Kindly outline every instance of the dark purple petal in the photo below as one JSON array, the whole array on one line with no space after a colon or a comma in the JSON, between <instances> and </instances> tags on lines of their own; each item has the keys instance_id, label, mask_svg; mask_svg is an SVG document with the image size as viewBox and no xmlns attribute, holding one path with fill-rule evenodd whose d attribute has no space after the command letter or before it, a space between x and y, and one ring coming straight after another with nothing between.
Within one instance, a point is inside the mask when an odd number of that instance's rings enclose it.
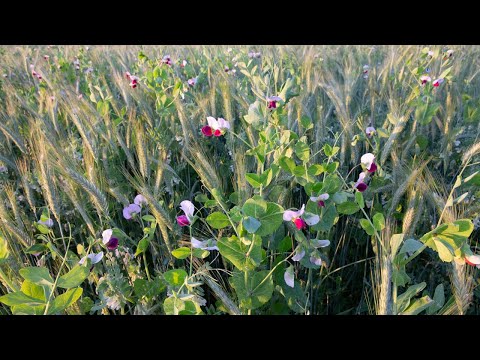
<instances>
[{"instance_id":1,"label":"dark purple petal","mask_svg":"<svg viewBox=\"0 0 480 360\"><path fill-rule=\"evenodd\" d=\"M377 170L377 165L373 162L370 167L370 169L368 169L368 172L373 173Z\"/></svg>"},{"instance_id":2,"label":"dark purple petal","mask_svg":"<svg viewBox=\"0 0 480 360\"><path fill-rule=\"evenodd\" d=\"M321 201L318 201L318 206L321 207L325 207L325 202L323 200L319 200Z\"/></svg>"},{"instance_id":3,"label":"dark purple petal","mask_svg":"<svg viewBox=\"0 0 480 360\"><path fill-rule=\"evenodd\" d=\"M368 187L365 183L361 182L356 185L356 189L361 192L364 192L367 188Z\"/></svg>"},{"instance_id":4,"label":"dark purple petal","mask_svg":"<svg viewBox=\"0 0 480 360\"><path fill-rule=\"evenodd\" d=\"M118 247L119 241L117 238L113 237L112 236L106 245L107 249L112 251L116 249Z\"/></svg>"}]
</instances>

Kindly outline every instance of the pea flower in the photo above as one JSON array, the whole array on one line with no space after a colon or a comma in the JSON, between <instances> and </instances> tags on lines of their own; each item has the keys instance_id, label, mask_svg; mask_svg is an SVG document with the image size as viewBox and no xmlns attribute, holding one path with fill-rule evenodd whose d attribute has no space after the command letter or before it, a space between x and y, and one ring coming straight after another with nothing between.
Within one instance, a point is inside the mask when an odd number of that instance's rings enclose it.
<instances>
[{"instance_id":1,"label":"pea flower","mask_svg":"<svg viewBox=\"0 0 480 360\"><path fill-rule=\"evenodd\" d=\"M373 127L367 127L365 131L368 137L372 137L375 133L376 135L376 129Z\"/></svg>"},{"instance_id":2,"label":"pea flower","mask_svg":"<svg viewBox=\"0 0 480 360\"><path fill-rule=\"evenodd\" d=\"M268 97L267 100L268 104L267 105L268 109L273 109L277 108L278 104L277 103L283 100L278 96L271 96L273 97Z\"/></svg>"},{"instance_id":3,"label":"pea flower","mask_svg":"<svg viewBox=\"0 0 480 360\"><path fill-rule=\"evenodd\" d=\"M284 274L284 278L285 282L289 287L294 288L294 270L293 266L290 265L286 270Z\"/></svg>"},{"instance_id":4,"label":"pea flower","mask_svg":"<svg viewBox=\"0 0 480 360\"><path fill-rule=\"evenodd\" d=\"M75 67L76 70L79 70L80 68L80 62L78 58L76 58L73 63Z\"/></svg>"},{"instance_id":5,"label":"pea flower","mask_svg":"<svg viewBox=\"0 0 480 360\"><path fill-rule=\"evenodd\" d=\"M449 49L451 50L447 50L444 57L444 60L453 56L453 50Z\"/></svg>"},{"instance_id":6,"label":"pea flower","mask_svg":"<svg viewBox=\"0 0 480 360\"><path fill-rule=\"evenodd\" d=\"M112 237L113 230L112 229L108 229L104 231L103 230L102 236L103 240L103 244L107 247L107 249L112 251L116 249L118 246L119 242L118 238Z\"/></svg>"},{"instance_id":7,"label":"pea flower","mask_svg":"<svg viewBox=\"0 0 480 360\"><path fill-rule=\"evenodd\" d=\"M144 205L147 205L148 203L146 199L143 195L139 194L134 199L134 204L135 204L141 207Z\"/></svg>"},{"instance_id":8,"label":"pea flower","mask_svg":"<svg viewBox=\"0 0 480 360\"><path fill-rule=\"evenodd\" d=\"M130 74L130 72L126 72L126 78L130 80L130 84L129 84L132 88L136 88L138 83L139 77L135 76Z\"/></svg>"},{"instance_id":9,"label":"pea flower","mask_svg":"<svg viewBox=\"0 0 480 360\"><path fill-rule=\"evenodd\" d=\"M315 240L311 240L313 247L318 248L328 247L330 245L330 241L328 240L323 240L313 239Z\"/></svg>"},{"instance_id":10,"label":"pea flower","mask_svg":"<svg viewBox=\"0 0 480 360\"><path fill-rule=\"evenodd\" d=\"M249 58L259 58L261 57L261 53L259 52L250 51L248 54Z\"/></svg>"},{"instance_id":11,"label":"pea flower","mask_svg":"<svg viewBox=\"0 0 480 360\"><path fill-rule=\"evenodd\" d=\"M49 59L49 55L44 55L44 60L48 61Z\"/></svg>"},{"instance_id":12,"label":"pea flower","mask_svg":"<svg viewBox=\"0 0 480 360\"><path fill-rule=\"evenodd\" d=\"M189 225L193 223L195 207L194 207L193 203L188 200L185 200L180 203L180 207L181 209L184 213L184 215L181 215L176 218L177 222L180 226L185 226Z\"/></svg>"},{"instance_id":13,"label":"pea flower","mask_svg":"<svg viewBox=\"0 0 480 360\"><path fill-rule=\"evenodd\" d=\"M192 86L192 87L196 85L197 81L197 80L196 76L195 78L188 79L187 81L188 85Z\"/></svg>"},{"instance_id":14,"label":"pea flower","mask_svg":"<svg viewBox=\"0 0 480 360\"><path fill-rule=\"evenodd\" d=\"M99 262L100 262L104 255L102 251L96 254L94 253L90 253L89 255L83 257L78 263L78 264L83 265L87 258L91 260L91 264L93 265Z\"/></svg>"},{"instance_id":15,"label":"pea flower","mask_svg":"<svg viewBox=\"0 0 480 360\"><path fill-rule=\"evenodd\" d=\"M369 171L367 172L373 173L377 170L377 166L374 161L375 157L372 153L367 153L361 156L361 164Z\"/></svg>"},{"instance_id":16,"label":"pea flower","mask_svg":"<svg viewBox=\"0 0 480 360\"><path fill-rule=\"evenodd\" d=\"M329 194L327 192L316 197L311 196L310 199L311 201L318 202L318 206L323 207L325 207L325 202L323 202L329 198Z\"/></svg>"},{"instance_id":17,"label":"pea flower","mask_svg":"<svg viewBox=\"0 0 480 360\"><path fill-rule=\"evenodd\" d=\"M431 77L427 75L423 75L420 77L421 85L424 86L427 82L431 82Z\"/></svg>"},{"instance_id":18,"label":"pea flower","mask_svg":"<svg viewBox=\"0 0 480 360\"><path fill-rule=\"evenodd\" d=\"M433 86L435 87L439 87L441 83L442 84L444 81L444 79L443 78L439 78L433 81Z\"/></svg>"},{"instance_id":19,"label":"pea flower","mask_svg":"<svg viewBox=\"0 0 480 360\"><path fill-rule=\"evenodd\" d=\"M132 217L141 212L141 208L139 205L135 204L129 204L128 206L123 209L123 214L124 218L128 220L132 219Z\"/></svg>"},{"instance_id":20,"label":"pea flower","mask_svg":"<svg viewBox=\"0 0 480 360\"><path fill-rule=\"evenodd\" d=\"M49 228L53 227L54 223L52 219L48 218L47 220L43 221L41 220L36 223L41 224Z\"/></svg>"},{"instance_id":21,"label":"pea flower","mask_svg":"<svg viewBox=\"0 0 480 360\"><path fill-rule=\"evenodd\" d=\"M212 136L213 135L217 137L221 136L225 133L227 129L230 129L230 125L229 122L222 118L218 118L218 120L213 117L209 116L207 119L208 125L204 126L201 130L204 135L208 137Z\"/></svg>"},{"instance_id":22,"label":"pea flower","mask_svg":"<svg viewBox=\"0 0 480 360\"><path fill-rule=\"evenodd\" d=\"M295 254L292 258L293 261L298 262L305 256L305 250L300 247L297 247L295 250Z\"/></svg>"},{"instance_id":23,"label":"pea flower","mask_svg":"<svg viewBox=\"0 0 480 360\"><path fill-rule=\"evenodd\" d=\"M369 187L364 183L365 176L366 176L365 172L362 172L362 174L361 172L357 181L354 186L358 191L363 192Z\"/></svg>"},{"instance_id":24,"label":"pea flower","mask_svg":"<svg viewBox=\"0 0 480 360\"><path fill-rule=\"evenodd\" d=\"M198 240L193 237L191 239L191 243L193 248L199 248L199 249L211 251L214 250L218 251L219 250L217 246L217 241L212 239L202 241Z\"/></svg>"},{"instance_id":25,"label":"pea flower","mask_svg":"<svg viewBox=\"0 0 480 360\"><path fill-rule=\"evenodd\" d=\"M0 173L8 173L8 169L7 167L2 165L1 167L0 165Z\"/></svg>"},{"instance_id":26,"label":"pea flower","mask_svg":"<svg viewBox=\"0 0 480 360\"><path fill-rule=\"evenodd\" d=\"M470 265L473 266L477 266L475 267L480 268L480 256L475 254L473 255L466 255L465 258L465 262Z\"/></svg>"},{"instance_id":27,"label":"pea flower","mask_svg":"<svg viewBox=\"0 0 480 360\"><path fill-rule=\"evenodd\" d=\"M171 55L165 55L162 60L162 63L166 64L170 66L171 66L172 62L170 56Z\"/></svg>"},{"instance_id":28,"label":"pea flower","mask_svg":"<svg viewBox=\"0 0 480 360\"><path fill-rule=\"evenodd\" d=\"M308 224L310 226L317 224L320 220L318 215L310 215L304 214L305 210L305 204L303 204L301 209L297 211L286 210L283 215L283 221L291 221L294 223L298 230L306 229ZM303 214L303 218L301 217Z\"/></svg>"},{"instance_id":29,"label":"pea flower","mask_svg":"<svg viewBox=\"0 0 480 360\"><path fill-rule=\"evenodd\" d=\"M183 60L180 66L183 68L187 65L187 61L185 60Z\"/></svg>"},{"instance_id":30,"label":"pea flower","mask_svg":"<svg viewBox=\"0 0 480 360\"><path fill-rule=\"evenodd\" d=\"M369 66L370 65L364 65L363 68L363 78L366 78L364 79L368 78Z\"/></svg>"},{"instance_id":31,"label":"pea flower","mask_svg":"<svg viewBox=\"0 0 480 360\"><path fill-rule=\"evenodd\" d=\"M427 55L430 57L433 57L434 53L434 51L430 51L432 50L428 51Z\"/></svg>"},{"instance_id":32,"label":"pea flower","mask_svg":"<svg viewBox=\"0 0 480 360\"><path fill-rule=\"evenodd\" d=\"M311 254L310 259L309 259L312 264L320 266L322 264L322 260L318 253L316 251Z\"/></svg>"},{"instance_id":33,"label":"pea flower","mask_svg":"<svg viewBox=\"0 0 480 360\"><path fill-rule=\"evenodd\" d=\"M224 68L224 70L227 74L230 70L229 65L228 67L227 64Z\"/></svg>"}]
</instances>

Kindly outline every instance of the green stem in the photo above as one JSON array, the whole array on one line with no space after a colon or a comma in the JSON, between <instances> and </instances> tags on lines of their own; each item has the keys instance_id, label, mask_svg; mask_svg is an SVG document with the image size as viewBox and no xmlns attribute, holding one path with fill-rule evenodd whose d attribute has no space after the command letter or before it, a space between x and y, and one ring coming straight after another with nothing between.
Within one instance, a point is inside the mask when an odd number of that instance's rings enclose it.
<instances>
[{"instance_id":1,"label":"green stem","mask_svg":"<svg viewBox=\"0 0 480 360\"><path fill-rule=\"evenodd\" d=\"M143 257L144 265L146 273L148 280L148 281L152 281L151 280L149 272L147 263L146 254L147 253L143 252Z\"/></svg>"}]
</instances>

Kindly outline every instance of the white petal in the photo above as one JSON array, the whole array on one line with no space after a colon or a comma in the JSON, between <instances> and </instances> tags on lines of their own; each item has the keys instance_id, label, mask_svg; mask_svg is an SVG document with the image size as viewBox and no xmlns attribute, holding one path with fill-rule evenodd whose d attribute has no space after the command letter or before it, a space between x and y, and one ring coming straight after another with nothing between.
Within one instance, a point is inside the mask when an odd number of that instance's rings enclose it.
<instances>
[{"instance_id":1,"label":"white petal","mask_svg":"<svg viewBox=\"0 0 480 360\"><path fill-rule=\"evenodd\" d=\"M134 200L134 203L140 206L146 205L147 204L147 200L146 199L143 195L140 194L136 196Z\"/></svg>"},{"instance_id":2,"label":"white petal","mask_svg":"<svg viewBox=\"0 0 480 360\"><path fill-rule=\"evenodd\" d=\"M310 213L306 214L305 214L303 218L307 224L307 225L312 226L317 224L320 220L319 216L314 214L308 214Z\"/></svg>"},{"instance_id":3,"label":"white petal","mask_svg":"<svg viewBox=\"0 0 480 360\"><path fill-rule=\"evenodd\" d=\"M195 208L192 202L188 201L189 200L185 200L181 202L180 205L181 210L183 210L186 216L190 219L192 219L194 215Z\"/></svg>"},{"instance_id":4,"label":"white petal","mask_svg":"<svg viewBox=\"0 0 480 360\"><path fill-rule=\"evenodd\" d=\"M478 265L480 264L480 256L478 255L468 255L464 257L469 261L469 262L473 264Z\"/></svg>"},{"instance_id":5,"label":"white petal","mask_svg":"<svg viewBox=\"0 0 480 360\"><path fill-rule=\"evenodd\" d=\"M305 255L305 250L302 249L300 252L296 251L296 253L292 258L293 261L297 261L297 262L301 260Z\"/></svg>"},{"instance_id":6,"label":"white petal","mask_svg":"<svg viewBox=\"0 0 480 360\"><path fill-rule=\"evenodd\" d=\"M330 241L328 240L320 240L314 239L316 240L312 240L312 243L315 248L321 248L326 247L330 245Z\"/></svg>"},{"instance_id":7,"label":"white petal","mask_svg":"<svg viewBox=\"0 0 480 360\"><path fill-rule=\"evenodd\" d=\"M104 255L103 251L102 251L97 254L91 254L95 256L91 257L92 264L95 264L101 261Z\"/></svg>"},{"instance_id":8,"label":"white petal","mask_svg":"<svg viewBox=\"0 0 480 360\"><path fill-rule=\"evenodd\" d=\"M329 194L327 193L323 193L325 194L321 194L319 197L319 200L325 200L329 199Z\"/></svg>"},{"instance_id":9,"label":"white petal","mask_svg":"<svg viewBox=\"0 0 480 360\"><path fill-rule=\"evenodd\" d=\"M301 208L297 213L298 213L297 217L301 217L299 216L303 215L305 208L305 204L303 204Z\"/></svg>"},{"instance_id":10,"label":"white petal","mask_svg":"<svg viewBox=\"0 0 480 360\"><path fill-rule=\"evenodd\" d=\"M204 246L204 242L202 241L200 241L192 237L191 239L191 243L193 248L202 248Z\"/></svg>"},{"instance_id":11,"label":"white petal","mask_svg":"<svg viewBox=\"0 0 480 360\"><path fill-rule=\"evenodd\" d=\"M113 231L112 229L108 229L102 232L103 243L106 244L107 244L110 239L112 235Z\"/></svg>"},{"instance_id":12,"label":"white petal","mask_svg":"<svg viewBox=\"0 0 480 360\"><path fill-rule=\"evenodd\" d=\"M367 153L363 155L362 155L361 159L361 163L365 165L367 169L370 169L371 164L374 162L375 156L371 153Z\"/></svg>"},{"instance_id":13,"label":"white petal","mask_svg":"<svg viewBox=\"0 0 480 360\"><path fill-rule=\"evenodd\" d=\"M311 256L310 258L310 262L316 265L320 266L322 263L322 262L321 258L316 258L318 257Z\"/></svg>"},{"instance_id":14,"label":"white petal","mask_svg":"<svg viewBox=\"0 0 480 360\"><path fill-rule=\"evenodd\" d=\"M293 218L297 217L297 212L295 211L290 210L286 210L283 214L283 220L286 221L292 221Z\"/></svg>"},{"instance_id":15,"label":"white petal","mask_svg":"<svg viewBox=\"0 0 480 360\"><path fill-rule=\"evenodd\" d=\"M359 174L359 177L357 181L357 184L361 182L363 182L364 178L365 180L366 173L363 172Z\"/></svg>"},{"instance_id":16,"label":"white petal","mask_svg":"<svg viewBox=\"0 0 480 360\"><path fill-rule=\"evenodd\" d=\"M230 126L229 122L222 118L218 118L218 124L219 128L231 129L230 128Z\"/></svg>"},{"instance_id":17,"label":"white petal","mask_svg":"<svg viewBox=\"0 0 480 360\"><path fill-rule=\"evenodd\" d=\"M208 118L207 116L207 121L209 126L214 130L218 129L219 127L218 121L213 117L209 116Z\"/></svg>"},{"instance_id":18,"label":"white petal","mask_svg":"<svg viewBox=\"0 0 480 360\"><path fill-rule=\"evenodd\" d=\"M87 256L83 256L85 257L82 257L78 263L78 264L83 265L85 261L87 258Z\"/></svg>"},{"instance_id":19,"label":"white petal","mask_svg":"<svg viewBox=\"0 0 480 360\"><path fill-rule=\"evenodd\" d=\"M287 268L284 274L284 278L285 282L289 287L294 288L294 275L293 266L289 266L291 267Z\"/></svg>"}]
</instances>

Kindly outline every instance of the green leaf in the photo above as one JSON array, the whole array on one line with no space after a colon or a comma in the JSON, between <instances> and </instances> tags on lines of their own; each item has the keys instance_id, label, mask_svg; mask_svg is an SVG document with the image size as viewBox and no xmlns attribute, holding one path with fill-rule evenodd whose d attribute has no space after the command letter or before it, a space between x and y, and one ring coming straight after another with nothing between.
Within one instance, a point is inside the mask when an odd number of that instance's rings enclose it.
<instances>
[{"instance_id":1,"label":"green leaf","mask_svg":"<svg viewBox=\"0 0 480 360\"><path fill-rule=\"evenodd\" d=\"M148 238L144 238L140 240L137 246L136 253L135 251L135 256L139 256L138 255L143 253L148 249L149 243L150 243Z\"/></svg>"},{"instance_id":2,"label":"green leaf","mask_svg":"<svg viewBox=\"0 0 480 360\"><path fill-rule=\"evenodd\" d=\"M303 165L300 165L296 166L293 172L294 175L298 177L305 177L306 175L306 170L304 166Z\"/></svg>"},{"instance_id":3,"label":"green leaf","mask_svg":"<svg viewBox=\"0 0 480 360\"><path fill-rule=\"evenodd\" d=\"M359 221L361 226L366 232L368 235L372 236L375 234L375 230L373 226L371 224L367 219L360 219Z\"/></svg>"},{"instance_id":4,"label":"green leaf","mask_svg":"<svg viewBox=\"0 0 480 360\"><path fill-rule=\"evenodd\" d=\"M221 229L226 227L230 225L230 222L228 218L224 213L219 212L215 212L207 216L206 220L207 222L212 228L217 229Z\"/></svg>"},{"instance_id":5,"label":"green leaf","mask_svg":"<svg viewBox=\"0 0 480 360\"><path fill-rule=\"evenodd\" d=\"M253 235L253 245L245 245L237 236L223 237L217 242L220 254L232 263L237 268L242 271L252 270L260 264L262 260L261 246L262 242L261 236ZM253 246L249 254L250 246Z\"/></svg>"},{"instance_id":6,"label":"green leaf","mask_svg":"<svg viewBox=\"0 0 480 360\"><path fill-rule=\"evenodd\" d=\"M163 305L164 311L166 315L195 315L197 312L195 305L192 301L184 301L173 296L165 299Z\"/></svg>"},{"instance_id":7,"label":"green leaf","mask_svg":"<svg viewBox=\"0 0 480 360\"><path fill-rule=\"evenodd\" d=\"M343 192L335 192L337 193L333 194L332 199L335 204L341 204L347 201L348 199L348 193L341 191Z\"/></svg>"},{"instance_id":8,"label":"green leaf","mask_svg":"<svg viewBox=\"0 0 480 360\"><path fill-rule=\"evenodd\" d=\"M377 213L373 216L372 221L372 222L374 226L377 231L382 231L385 227L385 219L382 213Z\"/></svg>"},{"instance_id":9,"label":"green leaf","mask_svg":"<svg viewBox=\"0 0 480 360\"><path fill-rule=\"evenodd\" d=\"M61 288L68 289L73 288L78 286L88 277L90 272L88 268L84 266L77 265L71 269L68 273L62 276L58 279L57 286Z\"/></svg>"},{"instance_id":10,"label":"green leaf","mask_svg":"<svg viewBox=\"0 0 480 360\"><path fill-rule=\"evenodd\" d=\"M31 306L23 304L21 305L12 306L11 309L13 315L42 315L44 314L46 305Z\"/></svg>"},{"instance_id":11,"label":"green leaf","mask_svg":"<svg viewBox=\"0 0 480 360\"><path fill-rule=\"evenodd\" d=\"M38 230L43 234L49 234L51 231L51 229L46 226L45 225L36 223L35 225Z\"/></svg>"},{"instance_id":12,"label":"green leaf","mask_svg":"<svg viewBox=\"0 0 480 360\"><path fill-rule=\"evenodd\" d=\"M66 292L58 296L53 300L47 314L56 314L62 312L75 303L79 299L83 292L83 288L76 288L65 291Z\"/></svg>"},{"instance_id":13,"label":"green leaf","mask_svg":"<svg viewBox=\"0 0 480 360\"><path fill-rule=\"evenodd\" d=\"M188 275L186 271L182 269L175 269L165 272L163 275L165 279L170 285L175 286L181 286L184 282Z\"/></svg>"},{"instance_id":14,"label":"green leaf","mask_svg":"<svg viewBox=\"0 0 480 360\"><path fill-rule=\"evenodd\" d=\"M163 282L161 278L158 277L153 280L149 281L145 279L135 279L133 288L136 296L140 299L144 297L151 299L156 296L158 296L165 290L166 286Z\"/></svg>"},{"instance_id":15,"label":"green leaf","mask_svg":"<svg viewBox=\"0 0 480 360\"><path fill-rule=\"evenodd\" d=\"M344 202L344 203L337 205L337 210L339 214L342 214L351 215L355 213L360 210L359 206L355 203L351 202Z\"/></svg>"},{"instance_id":16,"label":"green leaf","mask_svg":"<svg viewBox=\"0 0 480 360\"><path fill-rule=\"evenodd\" d=\"M360 209L363 209L365 206L363 195L361 192L357 191L355 194L355 200L358 205L359 205Z\"/></svg>"},{"instance_id":17,"label":"green leaf","mask_svg":"<svg viewBox=\"0 0 480 360\"><path fill-rule=\"evenodd\" d=\"M279 159L279 164L282 169L292 174L296 166L295 161L288 157L284 156Z\"/></svg>"},{"instance_id":18,"label":"green leaf","mask_svg":"<svg viewBox=\"0 0 480 360\"><path fill-rule=\"evenodd\" d=\"M32 298L37 299L41 302L46 302L46 297L44 289L42 286L38 285L27 280L24 280L21 287L21 291L26 295Z\"/></svg>"},{"instance_id":19,"label":"green leaf","mask_svg":"<svg viewBox=\"0 0 480 360\"><path fill-rule=\"evenodd\" d=\"M421 291L426 287L426 282L421 282L423 283L413 285L409 287L406 291L397 297L397 307L398 313L402 313L410 304L410 299Z\"/></svg>"},{"instance_id":20,"label":"green leaf","mask_svg":"<svg viewBox=\"0 0 480 360\"><path fill-rule=\"evenodd\" d=\"M330 174L334 173L337 169L339 165L339 162L330 162L325 168L326 172L330 173Z\"/></svg>"},{"instance_id":21,"label":"green leaf","mask_svg":"<svg viewBox=\"0 0 480 360\"><path fill-rule=\"evenodd\" d=\"M48 250L48 248L46 245L42 244L35 244L24 250L25 253L30 254L35 254L43 252Z\"/></svg>"},{"instance_id":22,"label":"green leaf","mask_svg":"<svg viewBox=\"0 0 480 360\"><path fill-rule=\"evenodd\" d=\"M145 221L150 222L155 222L156 220L154 216L150 215L145 215L143 217L142 215L142 219Z\"/></svg>"},{"instance_id":23,"label":"green leaf","mask_svg":"<svg viewBox=\"0 0 480 360\"><path fill-rule=\"evenodd\" d=\"M184 259L190 256L191 252L191 249L187 247L180 247L180 248L173 250L172 253L173 256L178 259Z\"/></svg>"},{"instance_id":24,"label":"green leaf","mask_svg":"<svg viewBox=\"0 0 480 360\"><path fill-rule=\"evenodd\" d=\"M268 202L267 207L265 213L259 216L258 219L261 224L260 228L255 233L260 236L266 236L272 234L282 225L283 221L283 215L284 209L279 205L273 202Z\"/></svg>"},{"instance_id":25,"label":"green leaf","mask_svg":"<svg viewBox=\"0 0 480 360\"><path fill-rule=\"evenodd\" d=\"M429 315L433 314L442 308L445 303L445 299L444 288L443 284L439 284L436 288L434 293L433 300L434 303L427 309L427 314Z\"/></svg>"},{"instance_id":26,"label":"green leaf","mask_svg":"<svg viewBox=\"0 0 480 360\"><path fill-rule=\"evenodd\" d=\"M6 304L4 305L12 306L21 305L36 306L40 305L45 304L45 302L27 295L20 291L16 292L10 293L0 297L0 302Z\"/></svg>"},{"instance_id":27,"label":"green leaf","mask_svg":"<svg viewBox=\"0 0 480 360\"><path fill-rule=\"evenodd\" d=\"M400 314L403 315L416 315L420 313L424 310L428 308L435 303L433 301L429 296L425 296L421 298L416 300L406 309Z\"/></svg>"},{"instance_id":28,"label":"green leaf","mask_svg":"<svg viewBox=\"0 0 480 360\"><path fill-rule=\"evenodd\" d=\"M333 148L328 144L324 144L323 148L324 154L328 157L334 156L333 155Z\"/></svg>"},{"instance_id":29,"label":"green leaf","mask_svg":"<svg viewBox=\"0 0 480 360\"><path fill-rule=\"evenodd\" d=\"M272 295L274 289L272 276L270 275L268 270L256 272L251 271L246 274L237 270L235 270L230 281L233 288L234 288L240 303L240 307L244 309L256 309L269 301Z\"/></svg>"},{"instance_id":30,"label":"green leaf","mask_svg":"<svg viewBox=\"0 0 480 360\"><path fill-rule=\"evenodd\" d=\"M309 166L307 171L308 175L313 176L317 176L323 173L325 170L323 166L318 164L314 164L314 165Z\"/></svg>"},{"instance_id":31,"label":"green leaf","mask_svg":"<svg viewBox=\"0 0 480 360\"><path fill-rule=\"evenodd\" d=\"M300 160L301 160L305 163L306 161L307 163L310 158L310 150L309 146L305 143L300 141L298 141L295 146L294 149L295 153Z\"/></svg>"},{"instance_id":32,"label":"green leaf","mask_svg":"<svg viewBox=\"0 0 480 360\"><path fill-rule=\"evenodd\" d=\"M413 239L406 239L404 243L398 254L398 255L408 253L412 253L416 251L422 247L423 245L420 241Z\"/></svg>"},{"instance_id":33,"label":"green leaf","mask_svg":"<svg viewBox=\"0 0 480 360\"><path fill-rule=\"evenodd\" d=\"M261 181L263 186L266 187L270 184L273 178L273 172L271 168L269 168L269 169L262 173L261 177Z\"/></svg>"},{"instance_id":34,"label":"green leaf","mask_svg":"<svg viewBox=\"0 0 480 360\"><path fill-rule=\"evenodd\" d=\"M0 264L9 257L9 252L7 242L0 234Z\"/></svg>"},{"instance_id":35,"label":"green leaf","mask_svg":"<svg viewBox=\"0 0 480 360\"><path fill-rule=\"evenodd\" d=\"M453 260L454 256L454 249L452 249L451 245L445 241L437 238L434 238L434 242L437 251L441 260L445 262L450 262Z\"/></svg>"},{"instance_id":36,"label":"green leaf","mask_svg":"<svg viewBox=\"0 0 480 360\"><path fill-rule=\"evenodd\" d=\"M47 268L39 267L27 267L19 270L20 275L25 279L36 284L40 285L53 286L54 281L49 272Z\"/></svg>"},{"instance_id":37,"label":"green leaf","mask_svg":"<svg viewBox=\"0 0 480 360\"><path fill-rule=\"evenodd\" d=\"M260 228L261 224L261 222L254 218L250 216L247 216L249 217L243 219L243 225L246 231L250 233L254 233Z\"/></svg>"},{"instance_id":38,"label":"green leaf","mask_svg":"<svg viewBox=\"0 0 480 360\"><path fill-rule=\"evenodd\" d=\"M246 176L246 179L251 186L255 188L259 188L262 184L262 181L261 176L253 173L248 173L244 176Z\"/></svg>"},{"instance_id":39,"label":"green leaf","mask_svg":"<svg viewBox=\"0 0 480 360\"><path fill-rule=\"evenodd\" d=\"M209 256L210 252L207 250L203 250L198 248L194 248L192 254L193 252L193 256L203 259Z\"/></svg>"},{"instance_id":40,"label":"green leaf","mask_svg":"<svg viewBox=\"0 0 480 360\"><path fill-rule=\"evenodd\" d=\"M268 204L267 203L261 196L257 195L256 195L251 198L247 200L244 204L242 208L243 213L247 216L250 216L257 219L265 213L267 209Z\"/></svg>"}]
</instances>

